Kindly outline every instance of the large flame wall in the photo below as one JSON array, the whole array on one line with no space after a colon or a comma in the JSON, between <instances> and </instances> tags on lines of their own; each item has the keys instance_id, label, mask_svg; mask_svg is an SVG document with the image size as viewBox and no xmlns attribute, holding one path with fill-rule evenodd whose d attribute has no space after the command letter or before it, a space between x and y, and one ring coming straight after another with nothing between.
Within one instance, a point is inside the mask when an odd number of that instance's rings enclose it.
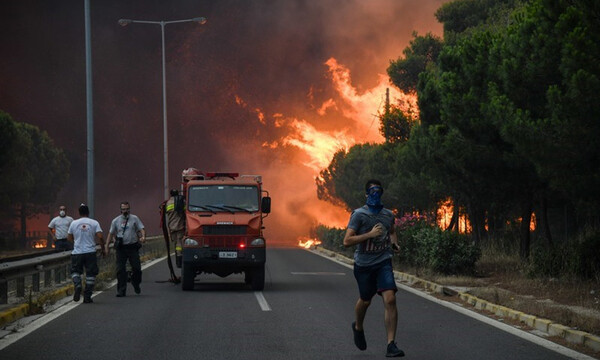
<instances>
[{"instance_id":1,"label":"large flame wall","mask_svg":"<svg viewBox=\"0 0 600 360\"><path fill-rule=\"evenodd\" d=\"M107 229L111 218L118 214L119 202L127 199L152 233L158 233L158 206L162 199L163 160L162 153L162 93L160 27L146 24L117 25L117 19L168 20L207 16L208 24L172 24L165 26L170 175L170 187L178 187L180 170L192 166L202 169L261 174L273 200L273 212L267 220L267 234L272 240L293 243L318 221L344 227L349 214L317 199L314 178L336 150L364 142L382 142L377 115L383 109L385 90L389 85L385 72L390 60L397 59L412 37L412 31L440 33L442 29L433 16L443 0L301 1L193 1L161 2L108 0L92 3L92 21L96 179L96 216ZM0 32L0 47L10 50L0 60L0 109L8 112L17 120L32 123L47 131L72 159L71 179L57 200L73 210L86 199L85 55L82 2L73 0L60 2L0 2L0 21L6 31ZM415 100L390 87L392 100L408 103Z\"/></svg>"}]
</instances>

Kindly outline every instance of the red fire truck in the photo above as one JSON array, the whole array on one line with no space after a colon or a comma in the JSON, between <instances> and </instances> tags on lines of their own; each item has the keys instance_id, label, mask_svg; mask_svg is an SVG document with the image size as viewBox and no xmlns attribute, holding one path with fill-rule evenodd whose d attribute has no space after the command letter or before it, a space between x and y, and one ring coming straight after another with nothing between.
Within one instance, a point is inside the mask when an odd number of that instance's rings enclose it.
<instances>
[{"instance_id":1,"label":"red fire truck","mask_svg":"<svg viewBox=\"0 0 600 360\"><path fill-rule=\"evenodd\" d=\"M264 289L266 253L266 242L263 232L263 222L270 212L271 200L267 191L262 188L262 178L258 175L241 175L237 173L228 173L184 171L182 177L182 190L185 201L185 209L186 227L183 245L181 268L181 282L183 290L193 290L196 275L203 273L211 273L223 277L236 273L245 273L245 283L250 285L254 291Z\"/></svg>"}]
</instances>

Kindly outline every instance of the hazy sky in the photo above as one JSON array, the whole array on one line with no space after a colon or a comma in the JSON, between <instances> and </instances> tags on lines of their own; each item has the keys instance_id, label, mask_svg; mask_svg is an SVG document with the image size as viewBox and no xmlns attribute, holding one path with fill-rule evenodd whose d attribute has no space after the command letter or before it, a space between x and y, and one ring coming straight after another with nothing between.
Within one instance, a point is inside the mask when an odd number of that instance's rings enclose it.
<instances>
[{"instance_id":1,"label":"hazy sky","mask_svg":"<svg viewBox=\"0 0 600 360\"><path fill-rule=\"evenodd\" d=\"M163 135L160 25L136 24L121 28L116 21L121 18L144 20L174 20L203 16L209 19L206 25L187 23L166 25L167 86L170 187L179 187L181 169L193 166L206 171L231 171L263 175L264 183L273 199L273 214L266 220L268 238L295 242L319 219L328 219L337 225L345 223L347 214L317 200L314 178L334 149L360 142L381 140L375 115L380 111L387 81L385 74L390 61L399 58L414 32L441 34L441 27L433 15L444 0L270 0L157 1L91 0L96 182L96 217L107 230L110 219L118 214L120 200L129 200L134 213L140 215L151 235L159 232L158 206L163 199ZM86 122L84 16L83 1L55 0L41 1L6 0L0 1L0 107L16 120L31 123L48 132L58 146L65 148L71 161L71 179L58 198L74 212L77 205L86 200Z\"/></svg>"}]
</instances>

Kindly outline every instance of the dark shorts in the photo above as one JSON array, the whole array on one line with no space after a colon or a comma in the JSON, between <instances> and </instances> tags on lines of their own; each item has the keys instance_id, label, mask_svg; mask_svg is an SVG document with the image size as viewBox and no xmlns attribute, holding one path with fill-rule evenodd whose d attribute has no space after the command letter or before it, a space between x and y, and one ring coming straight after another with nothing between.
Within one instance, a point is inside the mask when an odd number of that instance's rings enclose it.
<instances>
[{"instance_id":1,"label":"dark shorts","mask_svg":"<svg viewBox=\"0 0 600 360\"><path fill-rule=\"evenodd\" d=\"M382 291L390 290L397 291L396 285L393 272L393 268L391 259L390 259L374 265L365 267L354 265L354 275L357 281L361 300L370 301L375 294L381 295Z\"/></svg>"},{"instance_id":2,"label":"dark shorts","mask_svg":"<svg viewBox=\"0 0 600 360\"><path fill-rule=\"evenodd\" d=\"M71 265L71 274L76 273L83 276L83 271L85 267L86 277L95 277L99 273L99 269L97 263L97 259L96 252L91 253L87 253L81 254L71 255L72 264Z\"/></svg>"}]
</instances>

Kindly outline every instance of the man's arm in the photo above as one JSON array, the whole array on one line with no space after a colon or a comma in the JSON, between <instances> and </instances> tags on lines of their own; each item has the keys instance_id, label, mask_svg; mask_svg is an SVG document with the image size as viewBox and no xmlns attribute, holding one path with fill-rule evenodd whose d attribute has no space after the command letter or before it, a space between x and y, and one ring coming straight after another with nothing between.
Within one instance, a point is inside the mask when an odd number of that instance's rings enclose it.
<instances>
[{"instance_id":1,"label":"man's arm","mask_svg":"<svg viewBox=\"0 0 600 360\"><path fill-rule=\"evenodd\" d=\"M399 252L400 250L398 242L397 234L395 230L395 224L392 224L392 225L390 229L390 237L392 249L395 252Z\"/></svg>"},{"instance_id":2,"label":"man's arm","mask_svg":"<svg viewBox=\"0 0 600 360\"><path fill-rule=\"evenodd\" d=\"M73 234L67 234L67 241L71 243L74 243L74 238Z\"/></svg>"},{"instance_id":3,"label":"man's arm","mask_svg":"<svg viewBox=\"0 0 600 360\"><path fill-rule=\"evenodd\" d=\"M104 241L103 234L101 231L97 231L99 232L96 232L95 237L96 243L100 245L101 249L101 252L103 256L106 254L105 244Z\"/></svg>"},{"instance_id":4,"label":"man's arm","mask_svg":"<svg viewBox=\"0 0 600 360\"><path fill-rule=\"evenodd\" d=\"M55 235L54 228L50 227L47 228L49 228L49 232L53 240L55 241L57 240Z\"/></svg>"},{"instance_id":5,"label":"man's arm","mask_svg":"<svg viewBox=\"0 0 600 360\"><path fill-rule=\"evenodd\" d=\"M379 236L383 234L384 228L382 224L378 222L369 232L360 235L356 235L356 230L349 228L347 230L342 244L346 247L352 246L363 242L371 238Z\"/></svg>"},{"instance_id":6,"label":"man's arm","mask_svg":"<svg viewBox=\"0 0 600 360\"><path fill-rule=\"evenodd\" d=\"M114 239L114 234L111 232L109 232L107 236L106 243L105 241L104 248L105 248L104 250L105 254L108 254L110 250L109 245L111 244L113 237Z\"/></svg>"},{"instance_id":7,"label":"man's arm","mask_svg":"<svg viewBox=\"0 0 600 360\"><path fill-rule=\"evenodd\" d=\"M145 228L141 228L143 229L140 229L140 235L141 235L139 239L139 240L141 243L145 243L146 237L146 233Z\"/></svg>"},{"instance_id":8,"label":"man's arm","mask_svg":"<svg viewBox=\"0 0 600 360\"><path fill-rule=\"evenodd\" d=\"M57 239L55 235L55 228L54 219L52 219L48 226L49 232L53 240L56 241Z\"/></svg>"}]
</instances>

